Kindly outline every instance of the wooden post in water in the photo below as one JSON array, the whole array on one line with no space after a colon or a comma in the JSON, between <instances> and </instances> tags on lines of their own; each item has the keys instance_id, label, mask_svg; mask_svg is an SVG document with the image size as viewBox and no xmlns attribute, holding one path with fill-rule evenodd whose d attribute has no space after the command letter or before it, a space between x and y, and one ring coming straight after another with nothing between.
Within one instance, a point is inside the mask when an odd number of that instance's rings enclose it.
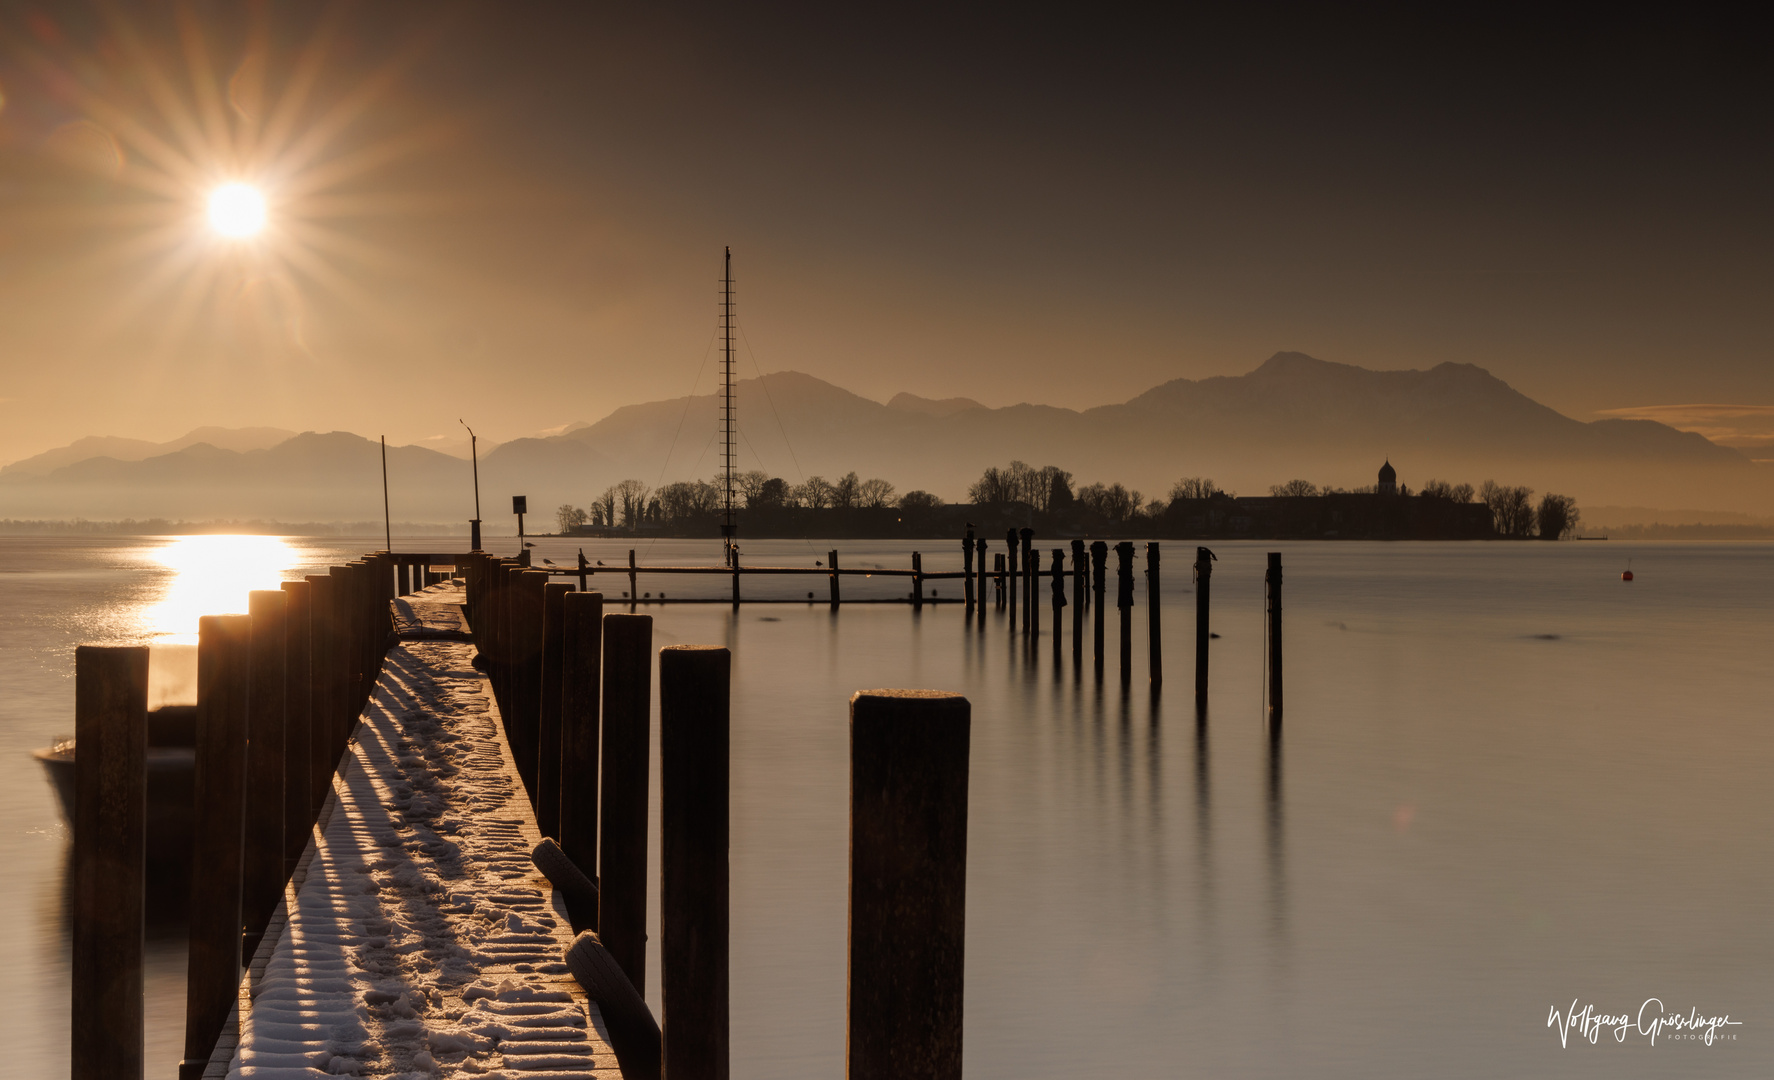
<instances>
[{"instance_id":1,"label":"wooden post in water","mask_svg":"<svg viewBox=\"0 0 1774 1080\"><path fill-rule=\"evenodd\" d=\"M970 705L965 697L932 691L877 690L859 692L851 699L851 804L847 1080L961 1080Z\"/></svg>"},{"instance_id":2,"label":"wooden post in water","mask_svg":"<svg viewBox=\"0 0 1774 1080\"><path fill-rule=\"evenodd\" d=\"M145 1070L144 954L147 708L149 649L141 646L113 647L81 646L76 649L75 722L75 801L72 879L71 1077L75 1080L140 1080Z\"/></svg>"},{"instance_id":3,"label":"wooden post in water","mask_svg":"<svg viewBox=\"0 0 1774 1080\"><path fill-rule=\"evenodd\" d=\"M1088 605L1087 555L1082 539L1073 539L1071 543L1073 590L1072 630L1073 638L1073 658L1075 672L1082 673L1084 630L1084 612Z\"/></svg>"},{"instance_id":4,"label":"wooden post in water","mask_svg":"<svg viewBox=\"0 0 1774 1080\"><path fill-rule=\"evenodd\" d=\"M1146 543L1146 572L1148 592L1149 681L1154 687L1161 686L1162 680L1161 617L1160 612L1160 550L1158 541Z\"/></svg>"},{"instance_id":5,"label":"wooden post in water","mask_svg":"<svg viewBox=\"0 0 1774 1080\"><path fill-rule=\"evenodd\" d=\"M913 579L912 584L912 602L915 610L921 611L923 600L923 583L921 561L921 554L913 551L912 556Z\"/></svg>"},{"instance_id":6,"label":"wooden post in water","mask_svg":"<svg viewBox=\"0 0 1774 1080\"><path fill-rule=\"evenodd\" d=\"M729 714L730 652L723 647L679 645L660 650L661 848L661 993L665 1018L663 1034L664 1075L725 1080L729 1072Z\"/></svg>"},{"instance_id":7,"label":"wooden post in water","mask_svg":"<svg viewBox=\"0 0 1774 1080\"><path fill-rule=\"evenodd\" d=\"M1283 701L1282 598L1282 571L1281 552L1269 552L1267 556L1267 568L1265 578L1267 601L1268 703L1270 720L1277 728L1281 722Z\"/></svg>"},{"instance_id":8,"label":"wooden post in water","mask_svg":"<svg viewBox=\"0 0 1774 1080\"><path fill-rule=\"evenodd\" d=\"M1064 553L1062 549L1056 548L1051 550L1051 595L1053 626L1052 634L1053 644L1053 657L1057 677L1062 658L1062 614L1067 602L1064 585Z\"/></svg>"},{"instance_id":9,"label":"wooden post in water","mask_svg":"<svg viewBox=\"0 0 1774 1080\"><path fill-rule=\"evenodd\" d=\"M1020 530L1022 578L1020 582L1020 599L1023 605L1022 628L1025 635L1031 632L1033 620L1037 618L1034 586L1038 576L1038 561L1032 545L1033 529L1026 527ZM1038 633L1038 624L1034 625Z\"/></svg>"},{"instance_id":10,"label":"wooden post in water","mask_svg":"<svg viewBox=\"0 0 1774 1080\"><path fill-rule=\"evenodd\" d=\"M1194 564L1196 595L1195 702L1198 718L1205 716L1208 700L1211 580L1213 563L1217 557L1208 548L1198 546L1196 560Z\"/></svg>"},{"instance_id":11,"label":"wooden post in water","mask_svg":"<svg viewBox=\"0 0 1774 1080\"><path fill-rule=\"evenodd\" d=\"M1095 541L1090 546L1093 573L1094 611L1094 665L1096 677L1100 680L1103 674L1105 658L1105 605L1107 546L1104 541Z\"/></svg>"},{"instance_id":12,"label":"wooden post in water","mask_svg":"<svg viewBox=\"0 0 1774 1080\"><path fill-rule=\"evenodd\" d=\"M308 581L284 581L280 585L287 598L286 605L284 803L284 875L287 880L306 844L314 819L311 806L314 791L312 733L312 650L313 628L312 587Z\"/></svg>"},{"instance_id":13,"label":"wooden post in water","mask_svg":"<svg viewBox=\"0 0 1774 1080\"><path fill-rule=\"evenodd\" d=\"M975 599L974 576L974 533L972 529L968 529L962 543L964 566L965 611L970 617L974 609Z\"/></svg>"},{"instance_id":14,"label":"wooden post in water","mask_svg":"<svg viewBox=\"0 0 1774 1080\"><path fill-rule=\"evenodd\" d=\"M987 542L983 537L974 540L978 578L976 593L976 600L981 628L983 629L985 617L987 574L986 560Z\"/></svg>"},{"instance_id":15,"label":"wooden post in water","mask_svg":"<svg viewBox=\"0 0 1774 1080\"><path fill-rule=\"evenodd\" d=\"M340 753L361 707L355 696L361 674L357 665L361 650L362 625L357 613L355 572L349 566L333 566L328 570L334 580L335 619L334 636L340 659L338 696L335 703L337 711L331 725L336 746Z\"/></svg>"},{"instance_id":16,"label":"wooden post in water","mask_svg":"<svg viewBox=\"0 0 1774 1080\"><path fill-rule=\"evenodd\" d=\"M309 822L315 821L330 791L338 760L333 739L339 707L336 696L339 681L335 635L336 582L330 575L309 575L304 578L309 587L311 624L310 633L310 651Z\"/></svg>"},{"instance_id":17,"label":"wooden post in water","mask_svg":"<svg viewBox=\"0 0 1774 1080\"><path fill-rule=\"evenodd\" d=\"M578 592L588 592L588 562L581 547L577 554L578 584Z\"/></svg>"},{"instance_id":18,"label":"wooden post in water","mask_svg":"<svg viewBox=\"0 0 1774 1080\"><path fill-rule=\"evenodd\" d=\"M1007 530L1006 539L1007 544L1005 594L1010 627L1014 631L1016 611L1016 587L1018 582L1017 569L1018 539L1016 529Z\"/></svg>"},{"instance_id":19,"label":"wooden post in water","mask_svg":"<svg viewBox=\"0 0 1774 1080\"><path fill-rule=\"evenodd\" d=\"M253 953L283 893L285 874L284 798L286 718L287 595L280 590L255 590L247 594L251 625L248 695L248 731L243 885L244 955Z\"/></svg>"},{"instance_id":20,"label":"wooden post in water","mask_svg":"<svg viewBox=\"0 0 1774 1080\"><path fill-rule=\"evenodd\" d=\"M830 596L830 610L837 611L840 605L840 593L838 552L834 549L828 552L828 557Z\"/></svg>"},{"instance_id":21,"label":"wooden post in water","mask_svg":"<svg viewBox=\"0 0 1774 1080\"><path fill-rule=\"evenodd\" d=\"M628 597L632 611L639 598L637 583L636 560L635 549L628 549L628 572L629 584Z\"/></svg>"},{"instance_id":22,"label":"wooden post in water","mask_svg":"<svg viewBox=\"0 0 1774 1080\"><path fill-rule=\"evenodd\" d=\"M1117 605L1119 612L1119 653L1121 682L1125 685L1131 682L1131 657L1132 653L1131 632L1132 609L1134 601L1134 586L1132 562L1134 554L1134 544L1125 541L1117 544L1115 550L1117 557Z\"/></svg>"},{"instance_id":23,"label":"wooden post in water","mask_svg":"<svg viewBox=\"0 0 1774 1080\"><path fill-rule=\"evenodd\" d=\"M199 1080L236 1004L241 967L242 889L250 636L250 616L206 616L199 619L198 688L194 784L194 831L190 904L185 1046L179 1080Z\"/></svg>"},{"instance_id":24,"label":"wooden post in water","mask_svg":"<svg viewBox=\"0 0 1774 1080\"><path fill-rule=\"evenodd\" d=\"M599 935L637 991L645 996L648 801L652 616L606 614L603 626L603 693Z\"/></svg>"},{"instance_id":25,"label":"wooden post in water","mask_svg":"<svg viewBox=\"0 0 1774 1080\"><path fill-rule=\"evenodd\" d=\"M1004 554L995 553L993 567L994 603L996 608L1000 610L1004 609L1007 603L1006 574L1006 558Z\"/></svg>"},{"instance_id":26,"label":"wooden post in water","mask_svg":"<svg viewBox=\"0 0 1774 1080\"><path fill-rule=\"evenodd\" d=\"M603 613L603 594L576 592L562 597L561 787L559 843L564 853L588 876L596 876L598 861L599 708ZM596 929L597 911L572 913L580 929Z\"/></svg>"},{"instance_id":27,"label":"wooden post in water","mask_svg":"<svg viewBox=\"0 0 1774 1080\"><path fill-rule=\"evenodd\" d=\"M540 689L538 713L538 754L536 799L538 828L544 837L559 837L563 775L562 766L562 715L565 658L564 649L564 598L573 591L571 584L548 582L543 585Z\"/></svg>"}]
</instances>

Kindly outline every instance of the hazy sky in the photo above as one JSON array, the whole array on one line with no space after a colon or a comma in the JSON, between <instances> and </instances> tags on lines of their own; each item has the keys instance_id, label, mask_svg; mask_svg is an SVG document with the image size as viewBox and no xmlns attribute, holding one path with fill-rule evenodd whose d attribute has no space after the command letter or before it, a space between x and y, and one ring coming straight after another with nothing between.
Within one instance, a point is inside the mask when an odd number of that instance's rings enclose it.
<instances>
[{"instance_id":1,"label":"hazy sky","mask_svg":"<svg viewBox=\"0 0 1774 1080\"><path fill-rule=\"evenodd\" d=\"M689 390L711 346L722 245L733 245L745 342L741 371L800 369L883 401L896 392L1084 406L1122 400L1168 378L1242 373L1281 349L1382 369L1477 362L1548 405L1582 418L1656 405L1774 405L1769 65L1749 28L1614 12L1595 24L1463 22L1266 8L1242 22L923 9L821 5L629 11L580 5L120 5L115 9L7 3L0 21L0 461L96 433L167 439L200 424L343 428L405 442L454 431L458 415L501 439ZM264 185L272 226L249 243L221 241L202 220L206 193L230 178Z\"/></svg>"}]
</instances>

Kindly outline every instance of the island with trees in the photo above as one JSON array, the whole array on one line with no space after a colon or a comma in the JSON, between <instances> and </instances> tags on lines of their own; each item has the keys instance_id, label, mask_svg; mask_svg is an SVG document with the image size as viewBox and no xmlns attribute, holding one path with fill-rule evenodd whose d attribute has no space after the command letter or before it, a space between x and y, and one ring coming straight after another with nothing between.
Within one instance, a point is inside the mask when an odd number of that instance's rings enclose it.
<instances>
[{"instance_id":1,"label":"island with trees","mask_svg":"<svg viewBox=\"0 0 1774 1080\"><path fill-rule=\"evenodd\" d=\"M1533 488L1484 481L1479 487L1429 479L1416 492L1400 483L1388 462L1375 485L1353 489L1322 487L1301 478L1272 486L1266 496L1239 496L1202 477L1179 478L1164 496L1150 499L1118 482L1078 485L1073 474L1055 466L1036 468L1014 460L1005 467L989 467L969 489L968 503L950 503L922 489L899 494L891 482L850 473L832 482L815 475L796 485L758 470L735 475L734 509L742 536L782 538L879 538L959 535L970 527L986 537L1010 528L1033 527L1043 536L1105 536L1166 539L1568 539L1575 535L1581 519L1573 498L1548 492L1535 501ZM560 535L718 537L724 497L718 481L678 481L654 489L632 478L607 488L585 507L562 505L555 514Z\"/></svg>"}]
</instances>

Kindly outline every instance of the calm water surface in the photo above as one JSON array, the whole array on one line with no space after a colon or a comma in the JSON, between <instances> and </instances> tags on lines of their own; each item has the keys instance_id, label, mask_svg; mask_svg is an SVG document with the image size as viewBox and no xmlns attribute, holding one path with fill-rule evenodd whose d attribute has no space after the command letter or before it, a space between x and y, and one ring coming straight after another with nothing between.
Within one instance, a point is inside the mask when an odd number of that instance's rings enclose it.
<instances>
[{"instance_id":1,"label":"calm water surface","mask_svg":"<svg viewBox=\"0 0 1774 1080\"><path fill-rule=\"evenodd\" d=\"M1049 611L1032 650L996 611L969 627L959 608L813 605L655 606L656 644L717 643L733 648L733 1070L735 1077L834 1077L843 1071L848 696L860 687L915 686L963 691L974 703L969 850L966 1069L974 1077L1124 1076L1767 1076L1774 1072L1774 880L1770 650L1774 645L1774 546L1304 543L1217 546L1212 704L1204 727L1192 714L1192 545L1166 545L1167 693L1155 698L1146 686L1143 579L1131 689L1118 684L1112 611L1108 683L1070 664L1052 661ZM242 609L246 592L379 546L376 540L0 539L0 944L15 992L0 1016L0 1074L65 1076L67 1052L66 830L30 750L72 729L72 647L81 642L155 642L155 694L185 697L195 615ZM1672 1013L1728 1014L1743 1023L1718 1045L1630 1035L1562 1046L1546 1020L1552 1006L1634 1014L1653 996ZM151 1076L171 1076L182 1036L183 937L175 915L150 927ZM1288 714L1278 745L1262 724L1261 583L1264 551L1286 553ZM959 568L958 541L839 545L845 566L903 565L918 546L928 569ZM808 564L832 544L752 541L747 563ZM664 540L642 548L642 562L715 561L714 545ZM824 579L778 579L755 591L785 599L825 593ZM902 581L845 579L846 597L899 594ZM585 552L616 567L627 545L596 541ZM542 540L536 555L570 562L575 545ZM430 538L396 542L405 551L455 546ZM625 579L593 579L615 598ZM1638 580L1618 581L1629 556Z\"/></svg>"}]
</instances>

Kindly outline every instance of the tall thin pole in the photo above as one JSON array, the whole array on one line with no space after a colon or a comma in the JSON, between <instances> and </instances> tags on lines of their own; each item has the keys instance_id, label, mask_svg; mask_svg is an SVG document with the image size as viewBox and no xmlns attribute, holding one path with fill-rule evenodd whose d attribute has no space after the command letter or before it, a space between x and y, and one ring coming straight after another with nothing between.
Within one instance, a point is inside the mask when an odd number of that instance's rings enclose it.
<instances>
[{"instance_id":1,"label":"tall thin pole","mask_svg":"<svg viewBox=\"0 0 1774 1080\"><path fill-rule=\"evenodd\" d=\"M466 425L465 420L459 419L459 423L467 430L471 438L471 459L473 470L475 513L471 523L471 550L477 551L481 550L481 517L478 486L478 472L477 439L471 428Z\"/></svg>"},{"instance_id":2,"label":"tall thin pole","mask_svg":"<svg viewBox=\"0 0 1774 1080\"><path fill-rule=\"evenodd\" d=\"M734 495L735 444L733 381L734 359L734 322L733 283L731 269L731 246L725 248L723 285L721 309L721 327L723 338L723 410L722 414L723 462L722 476L723 504L722 533L728 566L733 565L733 550L736 534Z\"/></svg>"},{"instance_id":3,"label":"tall thin pole","mask_svg":"<svg viewBox=\"0 0 1774 1080\"><path fill-rule=\"evenodd\" d=\"M385 436L381 436L382 484L384 491L385 531L385 551L392 553L391 536L391 521L389 503L386 451L386 441Z\"/></svg>"}]
</instances>

